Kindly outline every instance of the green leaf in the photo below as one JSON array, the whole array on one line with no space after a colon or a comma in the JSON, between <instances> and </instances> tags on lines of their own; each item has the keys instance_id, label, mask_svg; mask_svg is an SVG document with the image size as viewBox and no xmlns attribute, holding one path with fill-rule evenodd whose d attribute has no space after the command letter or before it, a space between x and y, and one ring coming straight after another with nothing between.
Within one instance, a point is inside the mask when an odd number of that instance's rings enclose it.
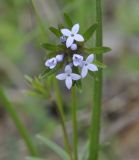
<instances>
[{"instance_id":1,"label":"green leaf","mask_svg":"<svg viewBox=\"0 0 139 160\"><path fill-rule=\"evenodd\" d=\"M26 160L44 160L44 159L36 157L26 157ZM46 159L45 158L45 160L46 160Z\"/></svg>"},{"instance_id":2,"label":"green leaf","mask_svg":"<svg viewBox=\"0 0 139 160\"><path fill-rule=\"evenodd\" d=\"M32 83L33 79L29 76L28 75L24 75L24 78L30 83Z\"/></svg>"},{"instance_id":3,"label":"green leaf","mask_svg":"<svg viewBox=\"0 0 139 160\"><path fill-rule=\"evenodd\" d=\"M13 121L13 122L17 129L24 141L28 150L32 156L37 156L38 154L38 152L35 145L34 144L30 135L29 135L27 130L20 118L15 108L12 104L7 98L0 85L0 104L4 107L5 107L6 110L10 116Z\"/></svg>"},{"instance_id":4,"label":"green leaf","mask_svg":"<svg viewBox=\"0 0 139 160\"><path fill-rule=\"evenodd\" d=\"M83 34L85 41L87 41L91 38L93 34L96 30L97 28L97 24L96 23L94 24L90 27L89 27L85 33Z\"/></svg>"},{"instance_id":5,"label":"green leaf","mask_svg":"<svg viewBox=\"0 0 139 160\"><path fill-rule=\"evenodd\" d=\"M60 71L58 70L62 67L63 63L60 64L59 64L53 69L51 69L47 68L43 73L39 75L39 79L42 79L47 78L53 75L58 71Z\"/></svg>"},{"instance_id":6,"label":"green leaf","mask_svg":"<svg viewBox=\"0 0 139 160\"><path fill-rule=\"evenodd\" d=\"M102 68L106 68L106 65L96 60L95 59L93 63L99 67Z\"/></svg>"},{"instance_id":7,"label":"green leaf","mask_svg":"<svg viewBox=\"0 0 139 160\"><path fill-rule=\"evenodd\" d=\"M43 47L44 48L51 51L56 51L60 48L58 46L51 44L47 43L43 43L41 44Z\"/></svg>"},{"instance_id":8,"label":"green leaf","mask_svg":"<svg viewBox=\"0 0 139 160\"><path fill-rule=\"evenodd\" d=\"M97 47L93 48L84 48L84 50L90 52L95 52L92 54L101 54L111 51L111 48L107 47Z\"/></svg>"},{"instance_id":9,"label":"green leaf","mask_svg":"<svg viewBox=\"0 0 139 160\"><path fill-rule=\"evenodd\" d=\"M41 141L53 151L60 157L64 160L69 160L70 159L68 155L64 149L59 146L55 143L51 141L45 137L41 136L42 135L37 135L37 138Z\"/></svg>"},{"instance_id":10,"label":"green leaf","mask_svg":"<svg viewBox=\"0 0 139 160\"><path fill-rule=\"evenodd\" d=\"M60 30L54 27L50 27L49 29L53 34L59 38L60 38L61 35Z\"/></svg>"},{"instance_id":11,"label":"green leaf","mask_svg":"<svg viewBox=\"0 0 139 160\"><path fill-rule=\"evenodd\" d=\"M71 28L73 25L72 21L68 14L64 13L64 18L68 26Z\"/></svg>"},{"instance_id":12,"label":"green leaf","mask_svg":"<svg viewBox=\"0 0 139 160\"><path fill-rule=\"evenodd\" d=\"M58 27L60 31L62 28L64 28L64 25L63 24L59 24Z\"/></svg>"}]
</instances>

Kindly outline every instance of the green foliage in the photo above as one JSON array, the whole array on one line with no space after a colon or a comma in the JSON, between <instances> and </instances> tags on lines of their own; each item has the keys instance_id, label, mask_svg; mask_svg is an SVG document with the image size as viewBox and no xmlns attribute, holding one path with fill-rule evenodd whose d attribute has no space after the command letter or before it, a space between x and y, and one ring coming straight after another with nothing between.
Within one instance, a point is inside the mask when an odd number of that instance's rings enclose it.
<instances>
[{"instance_id":1,"label":"green foliage","mask_svg":"<svg viewBox=\"0 0 139 160\"><path fill-rule=\"evenodd\" d=\"M67 22L68 27L70 27L70 29L73 25L73 23L71 19L68 14L64 13L64 17L66 24Z\"/></svg>"},{"instance_id":2,"label":"green foliage","mask_svg":"<svg viewBox=\"0 0 139 160\"><path fill-rule=\"evenodd\" d=\"M96 23L94 24L86 30L87 31L83 34L85 41L85 42L89 40L92 36L96 30L97 28L97 24Z\"/></svg>"},{"instance_id":3,"label":"green foliage","mask_svg":"<svg viewBox=\"0 0 139 160\"><path fill-rule=\"evenodd\" d=\"M112 51L111 50L111 48L107 47L97 47L93 48L84 48L85 51L89 52L93 52L93 54L102 54L108 52Z\"/></svg>"},{"instance_id":4,"label":"green foliage","mask_svg":"<svg viewBox=\"0 0 139 160\"><path fill-rule=\"evenodd\" d=\"M59 146L55 143L51 141L47 138L43 136L39 135L37 135L37 138L50 149L53 151L60 157L64 160L69 160L69 157L65 150Z\"/></svg>"},{"instance_id":5,"label":"green foliage","mask_svg":"<svg viewBox=\"0 0 139 160\"><path fill-rule=\"evenodd\" d=\"M0 103L3 104L3 105L9 114L15 125L24 141L29 151L32 156L37 156L38 154L36 148L36 147L33 142L32 139L28 133L24 125L20 119L14 107L7 98L3 91L1 87L0 88Z\"/></svg>"},{"instance_id":6,"label":"green foliage","mask_svg":"<svg viewBox=\"0 0 139 160\"><path fill-rule=\"evenodd\" d=\"M59 63L61 64L57 64L57 66L53 69L51 69L47 68L43 73L39 75L39 79L44 79L45 77L45 79L53 75L58 72L61 68L63 64L64 63Z\"/></svg>"},{"instance_id":7,"label":"green foliage","mask_svg":"<svg viewBox=\"0 0 139 160\"><path fill-rule=\"evenodd\" d=\"M31 87L31 91L30 89L27 93L32 96L41 96L45 98L48 98L49 97L48 88L48 87L45 81L41 81L38 77L35 77L34 79L26 75L25 74L25 78Z\"/></svg>"},{"instance_id":8,"label":"green foliage","mask_svg":"<svg viewBox=\"0 0 139 160\"><path fill-rule=\"evenodd\" d=\"M103 69L106 68L106 65L96 60L94 60L93 63L98 66L98 67Z\"/></svg>"},{"instance_id":9,"label":"green foliage","mask_svg":"<svg viewBox=\"0 0 139 160\"><path fill-rule=\"evenodd\" d=\"M50 27L49 29L55 36L59 38L61 35L61 34L60 30L54 27Z\"/></svg>"},{"instance_id":10,"label":"green foliage","mask_svg":"<svg viewBox=\"0 0 139 160\"><path fill-rule=\"evenodd\" d=\"M56 51L60 48L57 46L52 44L46 43L42 43L42 45L41 43L42 47L48 50L52 51Z\"/></svg>"}]
</instances>

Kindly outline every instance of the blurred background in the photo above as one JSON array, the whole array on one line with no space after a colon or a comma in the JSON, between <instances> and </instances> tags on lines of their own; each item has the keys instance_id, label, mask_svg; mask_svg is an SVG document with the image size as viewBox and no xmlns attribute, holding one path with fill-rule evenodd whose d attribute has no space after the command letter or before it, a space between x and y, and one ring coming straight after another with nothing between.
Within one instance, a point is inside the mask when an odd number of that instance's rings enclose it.
<instances>
[{"instance_id":1,"label":"blurred background","mask_svg":"<svg viewBox=\"0 0 139 160\"><path fill-rule=\"evenodd\" d=\"M42 133L62 146L62 135L59 124L59 118L57 112L57 106L49 103L46 98L39 96L32 97L26 93L29 87L23 75L28 75L32 77L36 76L43 70L46 52L40 44L49 40L52 42L56 42L55 38L50 32L48 28L63 22L63 13L65 12L69 14L74 23L80 23L81 28L80 33L84 32L90 25L95 22L95 5L94 0L33 0L33 5L31 0L0 0L0 83L3 87L8 97L14 105L20 117L28 129L33 138L37 133ZM108 66L104 71L104 85L103 96L102 119L102 128L101 139L102 147L100 151L100 160L139 160L139 80L139 6L139 0L104 0L103 5L104 42L104 46L112 47L112 51L108 53L104 56L104 63ZM23 160L28 153L24 144L11 119L3 106L0 103L0 160ZM80 151L86 142L88 134L89 121L91 106L91 101L92 91L90 85L92 85L92 78L88 76L83 82L83 92L78 94L79 123ZM66 113L69 121L70 117L69 108L70 96L62 82L60 85L62 92ZM43 156L53 160L59 160L59 158L46 147L39 144L35 138L34 141L38 144ZM70 123L68 126L69 135L72 136ZM94 44L93 37L88 45Z\"/></svg>"}]
</instances>

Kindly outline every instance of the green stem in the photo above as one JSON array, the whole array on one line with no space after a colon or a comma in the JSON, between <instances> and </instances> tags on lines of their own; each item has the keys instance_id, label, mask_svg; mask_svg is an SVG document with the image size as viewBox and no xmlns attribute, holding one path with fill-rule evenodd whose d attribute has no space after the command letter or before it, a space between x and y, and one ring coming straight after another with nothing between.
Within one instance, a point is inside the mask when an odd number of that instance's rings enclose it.
<instances>
[{"instance_id":1,"label":"green stem","mask_svg":"<svg viewBox=\"0 0 139 160\"><path fill-rule=\"evenodd\" d=\"M74 160L78 160L78 132L77 119L77 115L76 100L76 90L74 85L72 88L71 95L72 93L72 102L71 100L72 104L72 119L73 133L73 144L74 156Z\"/></svg>"},{"instance_id":2,"label":"green stem","mask_svg":"<svg viewBox=\"0 0 139 160\"><path fill-rule=\"evenodd\" d=\"M0 102L6 109L13 121L20 134L24 141L29 151L32 156L36 156L38 155L35 145L33 143L32 139L29 135L24 125L20 119L12 104L10 102L5 95L1 87L0 88Z\"/></svg>"},{"instance_id":3,"label":"green stem","mask_svg":"<svg viewBox=\"0 0 139 160\"><path fill-rule=\"evenodd\" d=\"M101 112L101 108L102 90L102 86L103 76L102 69L98 69L100 70L97 73L97 79L94 80L94 84L93 99L93 107L91 123L90 138L89 158L89 160L98 160L99 145L100 133L100 126ZM96 34L96 47L101 47L103 42L102 33L102 15L101 0L96 0L96 20L98 24L98 26ZM96 58L98 61L103 62L103 58L102 55L97 55Z\"/></svg>"},{"instance_id":4,"label":"green stem","mask_svg":"<svg viewBox=\"0 0 139 160\"><path fill-rule=\"evenodd\" d=\"M71 147L69 142L68 135L65 123L65 118L63 110L63 105L61 96L59 87L56 79L54 79L54 86L56 97L56 99L57 103L60 116L61 123L63 132L64 138L65 147L67 151L69 154L71 160L72 160L72 154Z\"/></svg>"}]
</instances>

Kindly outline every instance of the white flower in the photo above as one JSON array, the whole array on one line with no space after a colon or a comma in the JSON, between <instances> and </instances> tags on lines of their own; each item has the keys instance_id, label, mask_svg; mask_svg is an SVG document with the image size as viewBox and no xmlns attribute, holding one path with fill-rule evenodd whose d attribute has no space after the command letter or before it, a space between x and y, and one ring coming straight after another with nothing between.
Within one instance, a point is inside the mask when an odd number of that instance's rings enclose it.
<instances>
[{"instance_id":1,"label":"white flower","mask_svg":"<svg viewBox=\"0 0 139 160\"><path fill-rule=\"evenodd\" d=\"M82 77L80 75L73 73L72 74L72 70L70 66L68 64L65 68L65 73L63 73L59 74L55 77L60 80L65 80L66 87L69 89L72 87L72 80L78 80Z\"/></svg>"},{"instance_id":2,"label":"white flower","mask_svg":"<svg viewBox=\"0 0 139 160\"><path fill-rule=\"evenodd\" d=\"M64 55L62 54L58 55L56 57L57 62L59 62L63 61Z\"/></svg>"},{"instance_id":3,"label":"white flower","mask_svg":"<svg viewBox=\"0 0 139 160\"><path fill-rule=\"evenodd\" d=\"M94 55L92 54L88 56L85 62L84 60L82 63L82 67L81 65L82 69L81 74L82 78L86 77L86 76L88 72L88 70L93 71L98 71L98 69L96 65L92 64L91 64L94 59Z\"/></svg>"},{"instance_id":4,"label":"white flower","mask_svg":"<svg viewBox=\"0 0 139 160\"><path fill-rule=\"evenodd\" d=\"M79 24L75 24L72 28L71 31L68 29L61 29L61 31L63 35L68 37L66 41L66 45L68 49L74 42L74 40L77 41L81 42L85 40L84 39L82 35L78 34L79 28L80 27Z\"/></svg>"},{"instance_id":5,"label":"white flower","mask_svg":"<svg viewBox=\"0 0 139 160\"><path fill-rule=\"evenodd\" d=\"M48 59L45 63L45 66L50 67L48 68L52 69L57 65L57 61L56 58L50 58L52 59Z\"/></svg>"},{"instance_id":6,"label":"white flower","mask_svg":"<svg viewBox=\"0 0 139 160\"><path fill-rule=\"evenodd\" d=\"M70 49L74 51L77 50L77 44L72 44L70 48L72 48Z\"/></svg>"},{"instance_id":7,"label":"white flower","mask_svg":"<svg viewBox=\"0 0 139 160\"><path fill-rule=\"evenodd\" d=\"M74 66L80 66L83 61L83 56L82 56L78 54L74 54L72 60L73 58L73 62Z\"/></svg>"}]
</instances>

